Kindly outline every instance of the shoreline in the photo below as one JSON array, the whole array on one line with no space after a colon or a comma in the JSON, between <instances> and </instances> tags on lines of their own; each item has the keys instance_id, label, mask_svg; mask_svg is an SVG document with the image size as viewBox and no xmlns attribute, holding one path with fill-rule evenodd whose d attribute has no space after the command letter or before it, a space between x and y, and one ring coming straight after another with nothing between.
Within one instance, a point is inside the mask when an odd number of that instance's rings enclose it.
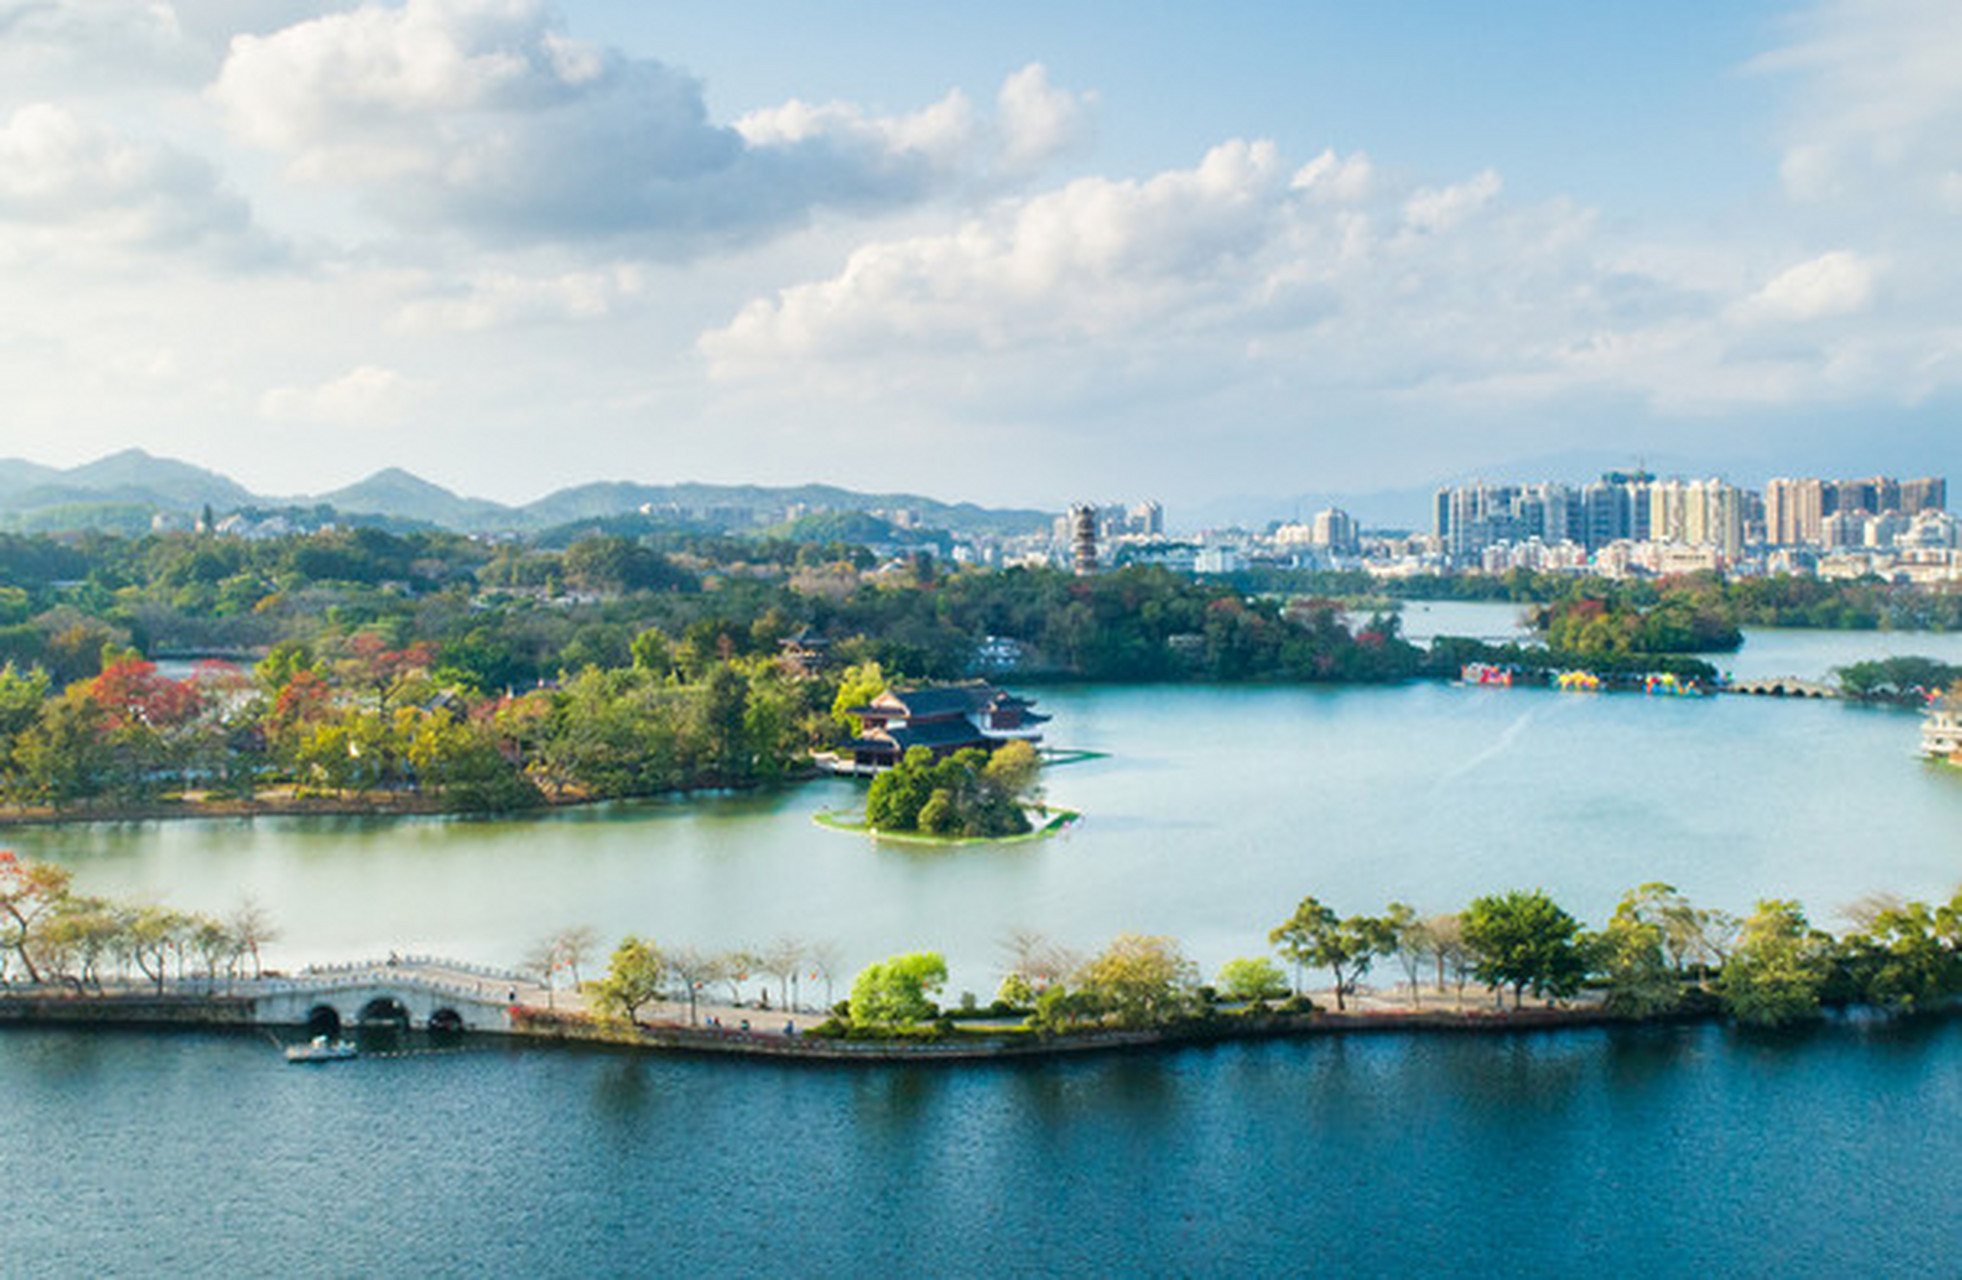
<instances>
[{"instance_id":1,"label":"shoreline","mask_svg":"<svg viewBox=\"0 0 1962 1280\"><path fill-rule=\"evenodd\" d=\"M1002 836L940 836L914 831L881 830L867 826L863 820L863 811L850 809L822 810L812 815L812 823L826 830L841 834L867 837L873 840L930 847L954 848L974 845L1028 843L1058 834L1083 818L1081 811L1045 806L1031 806L1035 811L1047 817L1043 823L1026 832ZM859 821L848 820L852 814L858 814Z\"/></svg>"},{"instance_id":2,"label":"shoreline","mask_svg":"<svg viewBox=\"0 0 1962 1280\"><path fill-rule=\"evenodd\" d=\"M513 1028L503 1032L476 1031L468 1034L516 1045L587 1045L643 1052L833 1064L977 1063L1075 1058L1090 1054L1157 1052L1214 1045L1371 1034L1488 1035L1690 1024L1725 1020L1716 1011L1680 1012L1646 1019L1613 1014L1598 1007L1347 1012L1278 1013L1254 1017L1232 1014L1152 1028L1098 1030L1043 1037L1017 1032L940 1040L878 1039L855 1040L673 1023L628 1024L532 1006L515 1006ZM249 998L219 994L126 994L95 996L39 992L0 994L0 1028L31 1027L77 1030L159 1030L251 1032L274 1037L297 1026L255 1022Z\"/></svg>"}]
</instances>

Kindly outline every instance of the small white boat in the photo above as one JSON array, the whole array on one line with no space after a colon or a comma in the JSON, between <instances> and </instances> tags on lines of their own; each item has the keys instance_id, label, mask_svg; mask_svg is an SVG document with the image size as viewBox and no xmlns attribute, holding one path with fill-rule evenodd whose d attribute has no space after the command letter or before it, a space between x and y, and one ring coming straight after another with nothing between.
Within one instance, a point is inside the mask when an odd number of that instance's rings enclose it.
<instances>
[{"instance_id":1,"label":"small white boat","mask_svg":"<svg viewBox=\"0 0 1962 1280\"><path fill-rule=\"evenodd\" d=\"M347 1060L357 1057L358 1051L354 1043L344 1040L331 1040L325 1035L316 1036L306 1044L287 1045L284 1050L286 1060L290 1063L314 1063Z\"/></svg>"}]
</instances>

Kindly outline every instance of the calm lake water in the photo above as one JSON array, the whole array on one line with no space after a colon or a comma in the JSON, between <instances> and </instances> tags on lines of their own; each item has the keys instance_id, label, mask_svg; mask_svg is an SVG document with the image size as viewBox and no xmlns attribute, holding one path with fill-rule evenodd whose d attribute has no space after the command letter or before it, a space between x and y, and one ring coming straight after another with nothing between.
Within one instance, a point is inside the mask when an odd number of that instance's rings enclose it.
<instances>
[{"instance_id":1,"label":"calm lake water","mask_svg":"<svg viewBox=\"0 0 1962 1280\"><path fill-rule=\"evenodd\" d=\"M0 1167L12 1171L0 1274L436 1274L1217 1272L1353 1274L1954 1274L1962 1240L1953 1172L1962 1153L1962 1027L1839 1025L1792 1037L1755 1037L1719 1028L1460 1039L1387 1036L1004 1068L834 1070L509 1048L296 1071L251 1037L0 1033ZM793 935L837 942L848 968L904 947L942 948L959 990L992 991L1007 930L1031 927L1086 949L1127 928L1177 935L1204 968L1265 949L1265 932L1308 892L1346 911L1377 911L1391 896L1445 911L1486 890L1537 885L1594 921L1633 883L1667 878L1700 902L1741 911L1760 895L1799 896L1822 922L1870 890L1945 896L1962 878L1962 774L1917 761L1915 716L1822 703L1589 696L1422 685L1392 689L1037 689L1057 744L1109 753L1050 773L1051 797L1087 817L1061 839L963 850L920 850L822 831L809 816L863 794L848 781L504 822L283 820L14 830L6 839L24 855L68 862L84 888L223 912L249 891L281 922L278 963L416 949L508 964L540 935L570 923L715 947ZM1759 633L1727 665L1737 673L1821 676L1840 663L1894 651L1962 659L1962 637ZM1503 635L1509 607L1449 605L1442 630Z\"/></svg>"}]
</instances>

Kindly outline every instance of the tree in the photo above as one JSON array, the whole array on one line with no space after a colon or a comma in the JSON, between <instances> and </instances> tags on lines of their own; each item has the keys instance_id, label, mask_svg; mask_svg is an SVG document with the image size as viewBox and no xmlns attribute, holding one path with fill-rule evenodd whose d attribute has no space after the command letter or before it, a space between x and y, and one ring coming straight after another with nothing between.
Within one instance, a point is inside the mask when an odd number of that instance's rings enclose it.
<instances>
[{"instance_id":1,"label":"tree","mask_svg":"<svg viewBox=\"0 0 1962 1280\"><path fill-rule=\"evenodd\" d=\"M263 975L261 947L278 939L280 934L267 911L252 897L246 896L232 914L226 924L242 953L251 956L254 979Z\"/></svg>"},{"instance_id":2,"label":"tree","mask_svg":"<svg viewBox=\"0 0 1962 1280\"><path fill-rule=\"evenodd\" d=\"M160 994L168 976L168 961L171 954L179 949L188 937L191 924L189 917L168 908L153 906L137 908L129 927L131 954L141 972L151 981Z\"/></svg>"},{"instance_id":3,"label":"tree","mask_svg":"<svg viewBox=\"0 0 1962 1280\"><path fill-rule=\"evenodd\" d=\"M1461 916L1453 912L1433 916L1427 923L1438 986L1442 992L1448 972L1453 982L1456 1004L1462 1009L1464 988L1473 974L1474 958L1464 942Z\"/></svg>"},{"instance_id":4,"label":"tree","mask_svg":"<svg viewBox=\"0 0 1962 1280\"><path fill-rule=\"evenodd\" d=\"M669 951L667 958L668 970L681 985L688 1002L691 1026L698 1022L698 1006L703 992L709 984L719 979L727 969L723 957L690 946Z\"/></svg>"},{"instance_id":5,"label":"tree","mask_svg":"<svg viewBox=\"0 0 1962 1280\"><path fill-rule=\"evenodd\" d=\"M1394 930L1382 919L1360 915L1341 920L1335 912L1311 896L1303 899L1293 915L1270 933L1269 940L1300 969L1304 967L1325 968L1333 973L1338 1012L1346 1009L1346 1000L1372 965L1374 958L1394 948Z\"/></svg>"},{"instance_id":6,"label":"tree","mask_svg":"<svg viewBox=\"0 0 1962 1280\"><path fill-rule=\"evenodd\" d=\"M1585 972L1585 961L1575 941L1581 926L1542 891L1515 891L1473 899L1463 914L1463 937L1476 959L1476 976L1493 987L1512 986L1516 1008L1520 1007L1525 988L1530 985L1537 997L1564 997L1576 991Z\"/></svg>"},{"instance_id":7,"label":"tree","mask_svg":"<svg viewBox=\"0 0 1962 1280\"><path fill-rule=\"evenodd\" d=\"M629 935L612 952L606 976L597 984L596 997L601 1009L632 1022L637 1021L640 1009L659 998L667 965L659 949L651 942Z\"/></svg>"},{"instance_id":8,"label":"tree","mask_svg":"<svg viewBox=\"0 0 1962 1280\"><path fill-rule=\"evenodd\" d=\"M1001 943L1009 956L1009 974L1023 979L1033 991L1038 992L1050 986L1064 984L1082 965L1081 957L1041 933L1017 928Z\"/></svg>"},{"instance_id":9,"label":"tree","mask_svg":"<svg viewBox=\"0 0 1962 1280\"><path fill-rule=\"evenodd\" d=\"M807 955L811 980L825 983L825 1007L829 1010L835 1003L835 983L840 974L843 962L839 945L834 940L825 940L808 944Z\"/></svg>"},{"instance_id":10,"label":"tree","mask_svg":"<svg viewBox=\"0 0 1962 1280\"><path fill-rule=\"evenodd\" d=\"M190 945L197 955L205 975L208 990L215 990L219 968L233 969L241 948L235 935L221 921L201 916L194 918L189 926L188 935Z\"/></svg>"},{"instance_id":11,"label":"tree","mask_svg":"<svg viewBox=\"0 0 1962 1280\"><path fill-rule=\"evenodd\" d=\"M1811 928L1799 904L1789 900L1762 900L1743 924L1740 942L1723 967L1718 993L1733 1016L1743 1023L1774 1027L1816 1015L1829 970L1829 938Z\"/></svg>"},{"instance_id":12,"label":"tree","mask_svg":"<svg viewBox=\"0 0 1962 1280\"><path fill-rule=\"evenodd\" d=\"M1943 943L1934 910L1921 901L1909 901L1886 906L1874 913L1863 929L1841 940L1840 959L1860 1000L1887 1009L1911 1010L1931 1006L1962 990L1962 955Z\"/></svg>"},{"instance_id":13,"label":"tree","mask_svg":"<svg viewBox=\"0 0 1962 1280\"><path fill-rule=\"evenodd\" d=\"M1216 981L1220 995L1227 1000L1248 1003L1285 998L1289 993L1287 979L1278 966L1265 957L1237 958L1227 961L1219 970Z\"/></svg>"},{"instance_id":14,"label":"tree","mask_svg":"<svg viewBox=\"0 0 1962 1280\"><path fill-rule=\"evenodd\" d=\"M42 981L42 975L34 962L29 945L37 922L67 898L72 875L65 867L19 859L12 850L0 850L0 921L12 927L12 933L4 945L21 963L30 981L37 984Z\"/></svg>"},{"instance_id":15,"label":"tree","mask_svg":"<svg viewBox=\"0 0 1962 1280\"><path fill-rule=\"evenodd\" d=\"M887 689L887 681L878 662L866 662L847 667L841 677L838 692L832 704L831 713L835 722L849 736L856 737L864 730L859 717L848 714L850 708L868 705Z\"/></svg>"},{"instance_id":16,"label":"tree","mask_svg":"<svg viewBox=\"0 0 1962 1280\"><path fill-rule=\"evenodd\" d=\"M865 967L854 980L849 1001L850 1022L857 1027L909 1027L934 1016L937 1010L931 997L943 986L948 976L944 958L937 952L916 952L898 955Z\"/></svg>"},{"instance_id":17,"label":"tree","mask_svg":"<svg viewBox=\"0 0 1962 1280\"><path fill-rule=\"evenodd\" d=\"M1183 956L1175 940L1168 937L1125 933L1117 936L1109 945L1086 961L1076 976L1076 986L1101 1004L1118 1025L1135 1027L1158 1025L1188 1012L1197 981L1197 968Z\"/></svg>"},{"instance_id":18,"label":"tree","mask_svg":"<svg viewBox=\"0 0 1962 1280\"><path fill-rule=\"evenodd\" d=\"M582 969L591 962L598 939L597 931L591 925L579 925L566 927L553 935L552 942L562 964L570 973L575 991L583 984Z\"/></svg>"},{"instance_id":19,"label":"tree","mask_svg":"<svg viewBox=\"0 0 1962 1280\"><path fill-rule=\"evenodd\" d=\"M536 980L546 991L548 1010L554 1009L557 974L564 966L563 957L554 938L546 938L538 941L526 952L518 967L519 972Z\"/></svg>"},{"instance_id":20,"label":"tree","mask_svg":"<svg viewBox=\"0 0 1962 1280\"><path fill-rule=\"evenodd\" d=\"M1425 962L1432 955L1433 945L1429 921L1419 916L1414 907L1394 900L1386 908L1383 922L1388 927L1392 941L1391 948L1406 974L1413 1006L1421 1007L1420 978Z\"/></svg>"},{"instance_id":21,"label":"tree","mask_svg":"<svg viewBox=\"0 0 1962 1280\"><path fill-rule=\"evenodd\" d=\"M778 939L757 951L755 957L758 971L779 980L780 1007L786 1010L793 1008L794 989L805 959L806 946L801 940L786 936Z\"/></svg>"},{"instance_id":22,"label":"tree","mask_svg":"<svg viewBox=\"0 0 1962 1280\"><path fill-rule=\"evenodd\" d=\"M1637 1017L1647 1017L1668 1011L1681 1001L1681 981L1667 951L1669 938L1664 925L1642 917L1640 889L1626 893L1604 929L1586 939L1586 948L1593 958L1593 966L1606 980L1607 988L1603 1003L1610 1011Z\"/></svg>"}]
</instances>

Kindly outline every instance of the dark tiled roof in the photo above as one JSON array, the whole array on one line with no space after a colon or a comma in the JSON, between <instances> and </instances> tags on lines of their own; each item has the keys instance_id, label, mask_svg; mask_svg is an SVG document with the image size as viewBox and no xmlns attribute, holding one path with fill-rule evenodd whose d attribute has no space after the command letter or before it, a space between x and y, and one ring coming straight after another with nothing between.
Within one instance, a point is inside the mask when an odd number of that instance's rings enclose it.
<instances>
[{"instance_id":1,"label":"dark tiled roof","mask_svg":"<svg viewBox=\"0 0 1962 1280\"><path fill-rule=\"evenodd\" d=\"M897 749L902 753L914 746L923 746L942 751L969 745L986 746L988 740L966 719L953 719L910 724L902 728L882 730L875 736L854 740L853 747L858 748L861 743L874 748Z\"/></svg>"},{"instance_id":2,"label":"dark tiled roof","mask_svg":"<svg viewBox=\"0 0 1962 1280\"><path fill-rule=\"evenodd\" d=\"M890 690L891 696L903 706L909 718L929 719L952 715L964 715L977 708L977 693L992 692L972 686L953 686L949 687L915 690ZM985 705L985 695L978 703Z\"/></svg>"}]
</instances>

